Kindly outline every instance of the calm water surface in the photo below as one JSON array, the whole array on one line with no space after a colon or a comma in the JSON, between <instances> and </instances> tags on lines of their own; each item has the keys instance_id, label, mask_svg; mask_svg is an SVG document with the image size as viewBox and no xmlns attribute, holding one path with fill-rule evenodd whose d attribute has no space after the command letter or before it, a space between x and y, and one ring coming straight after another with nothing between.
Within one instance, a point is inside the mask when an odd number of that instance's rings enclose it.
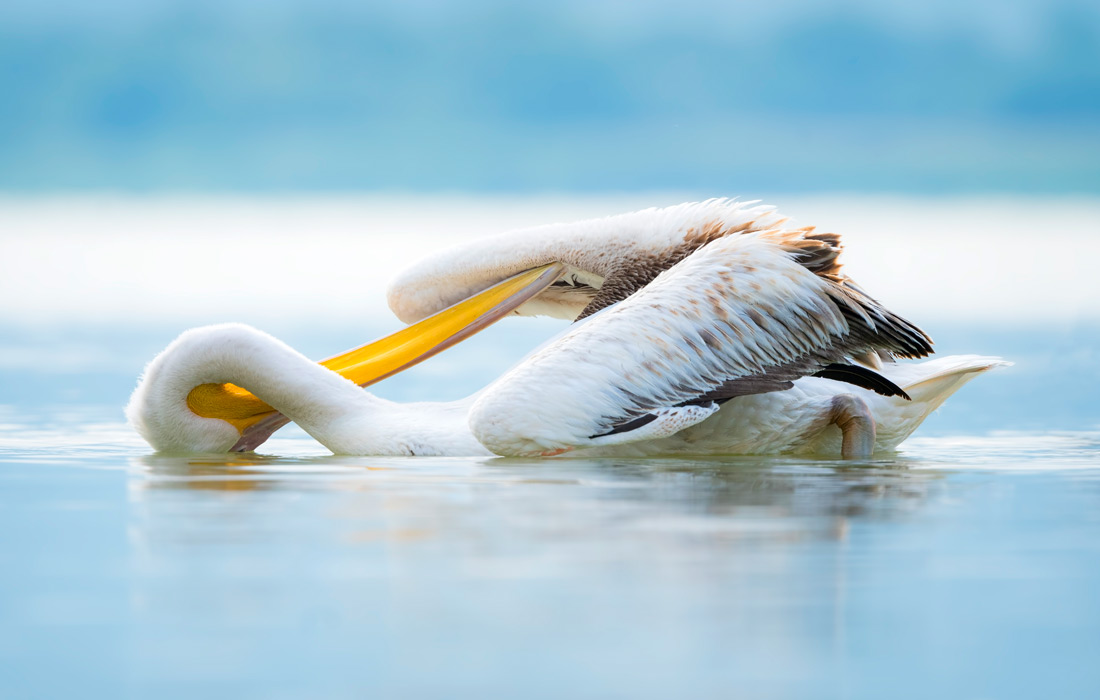
<instances>
[{"instance_id":1,"label":"calm water surface","mask_svg":"<svg viewBox=\"0 0 1100 700\"><path fill-rule=\"evenodd\" d=\"M895 459L864 464L774 458L555 461L335 457L293 432L268 444L271 456L155 457L117 418L117 409L72 408L0 413L0 687L3 697L532 697L971 698L1096 697L1100 674L1100 432L914 438Z\"/></svg>"},{"instance_id":2,"label":"calm water surface","mask_svg":"<svg viewBox=\"0 0 1100 700\"><path fill-rule=\"evenodd\" d=\"M939 352L1003 355L1017 364L964 386L891 460L864 464L777 459L543 461L335 458L299 432L285 431L264 447L270 456L157 457L121 422L121 409L143 364L189 324L171 319L143 324L0 325L0 698L11 698L764 698L1100 698L1100 326L1090 322L989 326L928 322ZM516 322L499 326L376 388L393 400L456 398L484 384L557 328ZM393 329L341 322L264 326L312 357L322 357Z\"/></svg>"}]
</instances>

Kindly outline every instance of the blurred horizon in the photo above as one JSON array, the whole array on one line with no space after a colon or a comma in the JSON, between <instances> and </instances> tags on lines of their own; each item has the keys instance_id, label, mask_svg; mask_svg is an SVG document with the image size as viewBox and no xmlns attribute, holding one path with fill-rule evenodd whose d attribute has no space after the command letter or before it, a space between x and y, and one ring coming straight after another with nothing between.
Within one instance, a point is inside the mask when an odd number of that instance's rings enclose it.
<instances>
[{"instance_id":1,"label":"blurred horizon","mask_svg":"<svg viewBox=\"0 0 1100 700\"><path fill-rule=\"evenodd\" d=\"M499 2L366 4L347 1L208 2L109 0L93 5L67 0L41 5L20 0L0 6L0 191L251 192L307 191L611 192L689 190L751 197L766 191L1100 194L1100 5L1076 0L905 4L855 0L826 7L804 0L749 7L699 1L675 4L567 1L550 6Z\"/></svg>"}]
</instances>

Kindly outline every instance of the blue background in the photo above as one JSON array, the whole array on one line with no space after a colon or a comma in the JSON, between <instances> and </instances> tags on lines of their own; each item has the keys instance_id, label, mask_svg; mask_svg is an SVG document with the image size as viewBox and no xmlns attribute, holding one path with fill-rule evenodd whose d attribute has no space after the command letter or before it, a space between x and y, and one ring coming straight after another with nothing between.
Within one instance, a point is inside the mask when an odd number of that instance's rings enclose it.
<instances>
[{"instance_id":1,"label":"blue background","mask_svg":"<svg viewBox=\"0 0 1100 700\"><path fill-rule=\"evenodd\" d=\"M422 191L606 191L666 189L744 192L812 190L1095 193L1100 189L1100 4L1062 0L903 3L782 1L768 4L611 2L506 3L482 0L450 3L427 0L382 5L347 1L77 2L16 2L0 6L0 190L246 191L392 189Z\"/></svg>"}]
</instances>

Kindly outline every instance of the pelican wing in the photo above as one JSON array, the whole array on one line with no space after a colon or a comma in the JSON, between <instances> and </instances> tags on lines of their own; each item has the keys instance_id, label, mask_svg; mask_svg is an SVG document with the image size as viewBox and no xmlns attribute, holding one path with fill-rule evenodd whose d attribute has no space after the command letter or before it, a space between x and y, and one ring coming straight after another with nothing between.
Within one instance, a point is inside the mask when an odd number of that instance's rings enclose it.
<instances>
[{"instance_id":1,"label":"pelican wing","mask_svg":"<svg viewBox=\"0 0 1100 700\"><path fill-rule=\"evenodd\" d=\"M799 231L770 230L716 238L665 271L624 300L590 317L501 377L481 395L470 411L471 429L488 448L500 454L545 454L592 444L594 439L612 435L619 442L630 439L633 424L640 438L658 427L651 415L685 428L685 420L703 420L710 412L691 409L735 396L789 388L790 382L856 355L881 351L908 357L926 356L931 350L929 339L918 328L883 308L837 274L836 256L840 245L835 236Z\"/></svg>"}]
</instances>

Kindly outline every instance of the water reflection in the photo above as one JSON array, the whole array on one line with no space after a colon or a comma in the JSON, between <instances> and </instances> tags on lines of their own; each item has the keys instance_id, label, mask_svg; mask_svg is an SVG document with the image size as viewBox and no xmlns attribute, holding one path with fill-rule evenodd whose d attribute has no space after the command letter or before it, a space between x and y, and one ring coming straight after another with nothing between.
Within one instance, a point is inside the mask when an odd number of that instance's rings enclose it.
<instances>
[{"instance_id":1,"label":"water reflection","mask_svg":"<svg viewBox=\"0 0 1100 700\"><path fill-rule=\"evenodd\" d=\"M858 697L1034 697L1040 688L1004 670L1063 663L1060 697L1083 697L1100 682L1093 663L1100 618L1095 593L1100 577L1100 448L1094 434L917 440L896 459L863 464L776 458L554 461L318 457L308 441L276 444L282 456L220 455L184 458L147 455L141 446L65 447L66 468L47 463L48 435L30 452L21 447L24 438L0 427L0 520L9 517L9 537L0 582L13 594L6 625L37 658L49 658L57 635L34 635L48 625L79 635L75 621L95 621L80 653L100 667L111 654L125 660L131 694L172 697L172 690L233 687L275 697L289 688L308 688L307 697L567 697L584 687L592 697L841 697L853 678L865 685Z\"/></svg>"},{"instance_id":2,"label":"water reflection","mask_svg":"<svg viewBox=\"0 0 1100 700\"><path fill-rule=\"evenodd\" d=\"M252 521L257 532L266 532L287 518L283 505L288 497L298 501L297 517L312 511L310 529L326 522L347 541L375 541L380 530L448 541L471 537L490 541L531 539L553 546L570 541L651 540L768 540L835 539L844 537L851 518L894 518L916 511L942 478L942 472L913 469L903 460L854 465L841 462L770 458L540 461L536 460L324 457L280 458L252 455L198 457L141 456L132 460L131 500L143 509L142 528L147 531L206 529L213 524L175 517L187 502L209 512L209 492L233 493L232 508L225 514L237 523ZM370 520L370 532L353 529Z\"/></svg>"},{"instance_id":3,"label":"water reflection","mask_svg":"<svg viewBox=\"0 0 1100 700\"><path fill-rule=\"evenodd\" d=\"M577 670L572 675L607 690L591 662L617 664L617 645L633 659L662 659L670 675L643 669L630 672L669 690L693 686L675 679L734 665L777 671L792 664L823 664L848 634L850 534L859 522L886 522L915 514L939 492L944 475L891 462L860 465L775 458L556 461L436 459L216 457L180 458L141 456L132 460L130 550L143 619L172 623L219 615L252 629L299 627L305 618L323 617L327 652L341 645L386 662L363 673L391 680L425 662L448 678L467 675L471 664L500 669L504 684L519 683L551 660ZM815 652L789 646L795 639L814 640ZM717 649L739 660L710 663ZM150 632L142 648L165 648ZM462 649L496 661L474 662Z\"/></svg>"}]
</instances>

